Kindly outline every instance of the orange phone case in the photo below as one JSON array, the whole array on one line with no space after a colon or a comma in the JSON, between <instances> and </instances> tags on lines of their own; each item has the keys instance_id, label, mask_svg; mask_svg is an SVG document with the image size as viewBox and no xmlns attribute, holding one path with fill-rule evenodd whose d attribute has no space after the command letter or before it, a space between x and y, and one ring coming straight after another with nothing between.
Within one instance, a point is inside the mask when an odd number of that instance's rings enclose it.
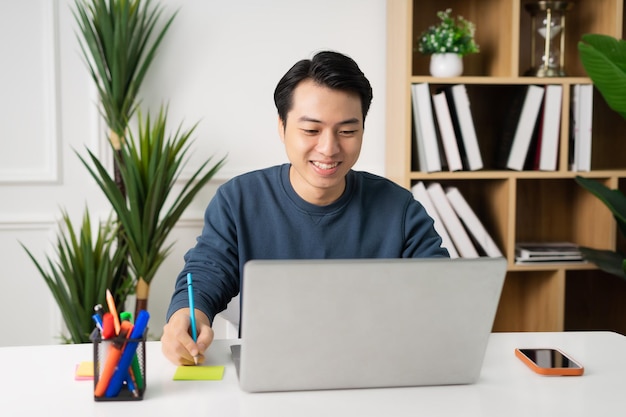
<instances>
[{"instance_id":1,"label":"orange phone case","mask_svg":"<svg viewBox=\"0 0 626 417\"><path fill-rule=\"evenodd\" d=\"M543 375L570 376L581 376L584 372L584 367L579 362L574 360L559 349L551 348L542 348L556 351L578 366L578 368L565 368L561 367L547 368L538 366L536 363L527 356L517 347L514 354L532 370L537 373Z\"/></svg>"}]
</instances>

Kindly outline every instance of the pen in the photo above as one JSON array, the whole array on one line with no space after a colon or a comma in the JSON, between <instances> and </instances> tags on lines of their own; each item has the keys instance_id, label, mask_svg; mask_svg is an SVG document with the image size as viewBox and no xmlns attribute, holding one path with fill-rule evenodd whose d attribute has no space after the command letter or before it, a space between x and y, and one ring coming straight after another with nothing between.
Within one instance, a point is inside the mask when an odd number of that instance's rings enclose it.
<instances>
[{"instance_id":1,"label":"pen","mask_svg":"<svg viewBox=\"0 0 626 417\"><path fill-rule=\"evenodd\" d=\"M137 387L136 381L134 375L134 373L130 367L128 371L128 376L126 380L127 384L127 386L129 390L135 398L139 397L139 393Z\"/></svg>"},{"instance_id":2,"label":"pen","mask_svg":"<svg viewBox=\"0 0 626 417\"><path fill-rule=\"evenodd\" d=\"M113 316L111 313L107 312L103 314L102 323L102 338L105 339L109 339L115 336L115 332Z\"/></svg>"},{"instance_id":3,"label":"pen","mask_svg":"<svg viewBox=\"0 0 626 417\"><path fill-rule=\"evenodd\" d=\"M194 342L197 342L197 332L195 316L195 311L193 289L192 278L192 274L188 272L187 276L188 290L189 305L190 311L191 331ZM194 358L194 362L197 366L198 362L198 358L197 354Z\"/></svg>"},{"instance_id":4,"label":"pen","mask_svg":"<svg viewBox=\"0 0 626 417\"><path fill-rule=\"evenodd\" d=\"M129 370L129 375L133 381L133 382L137 389L143 389L143 383L144 383L142 374L138 358L136 354L133 357L130 369ZM125 311L120 313L120 319L123 321L127 320L128 321L133 322L132 313Z\"/></svg>"},{"instance_id":5,"label":"pen","mask_svg":"<svg viewBox=\"0 0 626 417\"><path fill-rule=\"evenodd\" d=\"M94 314L93 313L92 318L94 321L96 326L100 332L101 334L103 330L103 323L102 316L101 316L98 314Z\"/></svg>"},{"instance_id":6,"label":"pen","mask_svg":"<svg viewBox=\"0 0 626 417\"><path fill-rule=\"evenodd\" d=\"M102 305L100 304L98 304L94 306L94 313L101 317L101 319L104 313L104 310Z\"/></svg>"},{"instance_id":7,"label":"pen","mask_svg":"<svg viewBox=\"0 0 626 417\"><path fill-rule=\"evenodd\" d=\"M119 318L113 297L109 289L107 289L106 292L106 299L109 310L113 317L115 330L115 334L119 334L120 330L120 322Z\"/></svg>"},{"instance_id":8,"label":"pen","mask_svg":"<svg viewBox=\"0 0 626 417\"><path fill-rule=\"evenodd\" d=\"M132 322L132 313L125 311L124 311L120 313L120 320L125 321L123 320L127 320L131 322Z\"/></svg>"}]
</instances>

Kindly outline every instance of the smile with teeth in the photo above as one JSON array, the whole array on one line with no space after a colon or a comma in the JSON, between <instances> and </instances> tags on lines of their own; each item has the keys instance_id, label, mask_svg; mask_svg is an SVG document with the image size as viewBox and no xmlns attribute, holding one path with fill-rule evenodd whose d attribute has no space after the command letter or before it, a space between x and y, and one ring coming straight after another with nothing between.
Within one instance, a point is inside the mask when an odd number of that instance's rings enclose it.
<instances>
[{"instance_id":1,"label":"smile with teeth","mask_svg":"<svg viewBox=\"0 0 626 417\"><path fill-rule=\"evenodd\" d=\"M315 161L311 162L317 167L321 169L327 170L332 169L338 166L339 164L339 162L329 163L324 163Z\"/></svg>"}]
</instances>

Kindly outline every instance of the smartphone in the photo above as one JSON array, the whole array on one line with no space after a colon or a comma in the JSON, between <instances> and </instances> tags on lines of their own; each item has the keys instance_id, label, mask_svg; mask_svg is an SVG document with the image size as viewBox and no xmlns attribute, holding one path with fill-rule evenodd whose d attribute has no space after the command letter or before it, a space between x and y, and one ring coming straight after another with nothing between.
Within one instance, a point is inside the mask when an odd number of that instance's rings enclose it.
<instances>
[{"instance_id":1,"label":"smartphone","mask_svg":"<svg viewBox=\"0 0 626 417\"><path fill-rule=\"evenodd\" d=\"M581 375L585 372L583 366L561 351L553 348L516 348L514 354L531 369L535 372L544 375L554 375L577 376Z\"/></svg>"}]
</instances>

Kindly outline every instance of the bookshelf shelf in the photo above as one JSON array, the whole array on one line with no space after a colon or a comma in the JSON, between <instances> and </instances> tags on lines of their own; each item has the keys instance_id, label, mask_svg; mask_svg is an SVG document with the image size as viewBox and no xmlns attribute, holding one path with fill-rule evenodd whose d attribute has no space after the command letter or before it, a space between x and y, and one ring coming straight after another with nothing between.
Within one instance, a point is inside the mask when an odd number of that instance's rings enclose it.
<instances>
[{"instance_id":1,"label":"bookshelf shelf","mask_svg":"<svg viewBox=\"0 0 626 417\"><path fill-rule=\"evenodd\" d=\"M484 85L516 85L539 84L559 84L563 85L586 84L592 84L591 80L586 77L556 77L552 78L528 77L525 76L521 77L499 76L492 77L488 76L465 76L446 78L438 78L430 76L425 76L411 76L409 80L413 83L427 82L433 84L456 84L458 83Z\"/></svg>"},{"instance_id":2,"label":"bookshelf shelf","mask_svg":"<svg viewBox=\"0 0 626 417\"><path fill-rule=\"evenodd\" d=\"M506 179L510 180L519 179L529 179L536 178L540 179L561 178L568 178L572 179L578 176L601 179L614 177L617 178L625 177L626 173L621 170L595 170L587 172L571 171L514 171L492 170L481 170L479 171L463 171L451 172L445 171L429 173L419 172L410 172L408 179L412 182L418 180L425 180L460 179L458 178L469 179Z\"/></svg>"},{"instance_id":3,"label":"bookshelf shelf","mask_svg":"<svg viewBox=\"0 0 626 417\"><path fill-rule=\"evenodd\" d=\"M573 288L586 288L582 280L592 280L603 274L593 264L567 263L540 265L515 265L515 243L519 241L571 241L580 245L610 250L626 248L626 243L618 238L614 220L609 210L598 200L575 182L576 175L595 179L613 188L626 189L626 138L619 138L626 130L626 122L608 107L600 95L594 90L591 171L572 171L570 164L570 114L574 85L592 84L578 59L577 44L583 33L602 33L623 39L624 0L577 0L568 15L565 68L569 76L547 78L522 76L529 66L529 16L523 8L531 0L450 0L444 5L476 24L476 39L482 52L464 57L464 76L449 78L435 78L428 74L428 58L415 50L416 40L421 32L436 21L436 13L445 7L436 0L387 0L387 105L386 176L408 189L419 181L440 183L460 190L508 260L508 272L494 328L495 331L557 331L576 326L566 316L566 297L575 297L574 289L566 290L567 277L577 280ZM428 83L432 93L445 86L465 83L485 168L477 171L435 172L427 173L418 171L414 141L411 99L411 84ZM501 132L497 125L511 104L511 94L525 86L556 84L563 86L557 167L555 171L519 171L496 169L496 149Z\"/></svg>"}]
</instances>

